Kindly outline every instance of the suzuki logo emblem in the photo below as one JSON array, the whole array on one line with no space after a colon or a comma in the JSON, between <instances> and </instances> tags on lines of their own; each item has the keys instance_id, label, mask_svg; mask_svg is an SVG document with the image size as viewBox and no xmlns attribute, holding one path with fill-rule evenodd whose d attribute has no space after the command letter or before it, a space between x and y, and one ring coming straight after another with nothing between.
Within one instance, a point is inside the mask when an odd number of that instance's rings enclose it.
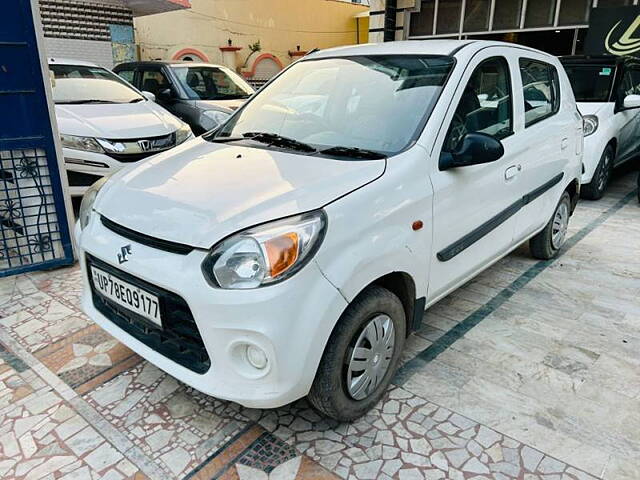
<instances>
[{"instance_id":1,"label":"suzuki logo emblem","mask_svg":"<svg viewBox=\"0 0 640 480\"><path fill-rule=\"evenodd\" d=\"M128 256L132 254L131 247L131 245L126 245L121 248L121 253L117 253L117 257L120 265L128 261Z\"/></svg>"},{"instance_id":2,"label":"suzuki logo emblem","mask_svg":"<svg viewBox=\"0 0 640 480\"><path fill-rule=\"evenodd\" d=\"M620 21L611 29L605 40L605 47L612 55L628 55L640 51L640 38L633 36L640 27L640 14L635 20L616 42L612 42L611 38L614 32L623 21Z\"/></svg>"},{"instance_id":3,"label":"suzuki logo emblem","mask_svg":"<svg viewBox=\"0 0 640 480\"><path fill-rule=\"evenodd\" d=\"M143 139L145 140L140 140L137 142L142 151L148 151L152 149L152 142L151 140Z\"/></svg>"}]
</instances>

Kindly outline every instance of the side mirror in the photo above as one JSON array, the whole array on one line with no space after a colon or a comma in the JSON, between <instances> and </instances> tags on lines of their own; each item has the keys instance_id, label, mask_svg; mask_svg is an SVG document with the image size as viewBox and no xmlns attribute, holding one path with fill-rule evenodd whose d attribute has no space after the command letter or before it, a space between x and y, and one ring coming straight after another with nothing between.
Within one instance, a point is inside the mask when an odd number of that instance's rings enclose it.
<instances>
[{"instance_id":1,"label":"side mirror","mask_svg":"<svg viewBox=\"0 0 640 480\"><path fill-rule=\"evenodd\" d=\"M172 90L169 87L158 92L157 96L157 100L158 99L162 101L169 101L173 99L174 97Z\"/></svg>"},{"instance_id":2,"label":"side mirror","mask_svg":"<svg viewBox=\"0 0 640 480\"><path fill-rule=\"evenodd\" d=\"M624 109L633 109L640 108L640 95L632 94L627 96L624 99L623 105Z\"/></svg>"},{"instance_id":3,"label":"side mirror","mask_svg":"<svg viewBox=\"0 0 640 480\"><path fill-rule=\"evenodd\" d=\"M154 102L156 101L156 97L153 93L146 91L141 91L142 95L148 100Z\"/></svg>"},{"instance_id":4,"label":"side mirror","mask_svg":"<svg viewBox=\"0 0 640 480\"><path fill-rule=\"evenodd\" d=\"M469 166L488 163L499 160L504 154L504 148L501 142L489 135L481 133L469 133L462 139L455 152L442 152L439 163L439 169L442 171L453 168Z\"/></svg>"}]
</instances>

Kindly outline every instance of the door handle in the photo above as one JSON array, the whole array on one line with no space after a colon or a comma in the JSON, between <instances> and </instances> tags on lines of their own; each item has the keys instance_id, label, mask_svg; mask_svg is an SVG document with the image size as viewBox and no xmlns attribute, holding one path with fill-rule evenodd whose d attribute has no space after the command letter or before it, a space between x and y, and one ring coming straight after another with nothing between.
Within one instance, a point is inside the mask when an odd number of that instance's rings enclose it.
<instances>
[{"instance_id":1,"label":"door handle","mask_svg":"<svg viewBox=\"0 0 640 480\"><path fill-rule=\"evenodd\" d=\"M522 170L522 166L520 165L515 165L508 167L505 171L505 180L510 180L517 176L520 171Z\"/></svg>"},{"instance_id":2,"label":"door handle","mask_svg":"<svg viewBox=\"0 0 640 480\"><path fill-rule=\"evenodd\" d=\"M563 138L561 142L561 149L564 150L568 147L569 143L569 142L568 138Z\"/></svg>"}]
</instances>

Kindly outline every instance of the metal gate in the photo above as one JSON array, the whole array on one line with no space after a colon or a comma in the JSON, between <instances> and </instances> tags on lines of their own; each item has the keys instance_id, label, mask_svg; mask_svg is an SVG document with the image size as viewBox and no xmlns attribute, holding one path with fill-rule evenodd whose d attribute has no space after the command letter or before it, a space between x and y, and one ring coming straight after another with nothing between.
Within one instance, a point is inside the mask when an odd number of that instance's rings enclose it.
<instances>
[{"instance_id":1,"label":"metal gate","mask_svg":"<svg viewBox=\"0 0 640 480\"><path fill-rule=\"evenodd\" d=\"M2 17L0 21L0 277L28 271L55 267L73 262L73 252L57 153L47 88L39 49L35 0L13 0L2 2Z\"/></svg>"}]
</instances>

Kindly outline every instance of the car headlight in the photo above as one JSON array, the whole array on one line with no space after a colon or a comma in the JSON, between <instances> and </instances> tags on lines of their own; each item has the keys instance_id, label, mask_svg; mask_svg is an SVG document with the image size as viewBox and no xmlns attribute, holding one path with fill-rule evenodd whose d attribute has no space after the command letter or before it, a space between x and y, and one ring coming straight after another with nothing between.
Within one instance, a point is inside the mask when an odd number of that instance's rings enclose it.
<instances>
[{"instance_id":1,"label":"car headlight","mask_svg":"<svg viewBox=\"0 0 640 480\"><path fill-rule=\"evenodd\" d=\"M320 210L265 224L235 234L215 246L208 255L202 265L205 276L212 286L225 289L252 289L282 281L299 271L313 256L321 244L326 228L327 222L325 213Z\"/></svg>"},{"instance_id":2,"label":"car headlight","mask_svg":"<svg viewBox=\"0 0 640 480\"><path fill-rule=\"evenodd\" d=\"M186 124L184 124L181 128L176 131L176 145L182 144L182 143L191 138L193 138L193 133L190 126Z\"/></svg>"},{"instance_id":3,"label":"car headlight","mask_svg":"<svg viewBox=\"0 0 640 480\"><path fill-rule=\"evenodd\" d=\"M78 150L99 153L105 152L101 146L95 138L62 134L60 134L62 146L68 148Z\"/></svg>"},{"instance_id":4,"label":"car headlight","mask_svg":"<svg viewBox=\"0 0 640 480\"><path fill-rule=\"evenodd\" d=\"M88 224L92 215L94 202L100 190L106 182L109 177L103 177L90 186L85 193L82 199L79 214L79 218L81 229L84 229Z\"/></svg>"},{"instance_id":5,"label":"car headlight","mask_svg":"<svg viewBox=\"0 0 640 480\"><path fill-rule=\"evenodd\" d=\"M226 121L230 116L230 114L222 111L213 110L209 110L203 112L200 117L200 123L203 128L208 131L213 129L217 127Z\"/></svg>"},{"instance_id":6,"label":"car headlight","mask_svg":"<svg viewBox=\"0 0 640 480\"><path fill-rule=\"evenodd\" d=\"M584 137L588 137L597 131L599 125L599 121L597 115L584 115L583 118L583 131Z\"/></svg>"}]
</instances>

